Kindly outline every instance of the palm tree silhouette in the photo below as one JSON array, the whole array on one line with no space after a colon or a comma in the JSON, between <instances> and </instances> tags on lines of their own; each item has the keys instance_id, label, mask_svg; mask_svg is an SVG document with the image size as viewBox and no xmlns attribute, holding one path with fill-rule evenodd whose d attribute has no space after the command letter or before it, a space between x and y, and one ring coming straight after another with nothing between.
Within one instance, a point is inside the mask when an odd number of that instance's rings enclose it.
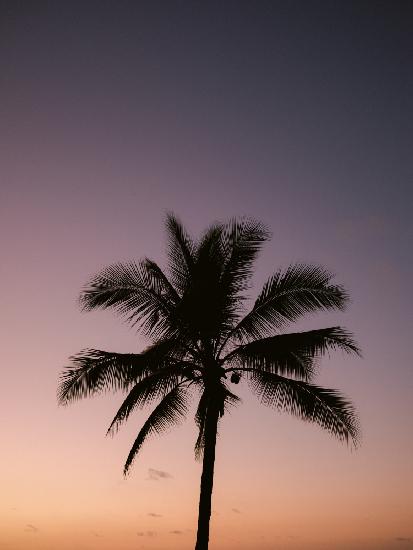
<instances>
[{"instance_id":1,"label":"palm tree silhouette","mask_svg":"<svg viewBox=\"0 0 413 550\"><path fill-rule=\"evenodd\" d=\"M262 245L270 237L266 227L256 220L242 219L212 225L197 242L191 238L177 218L170 213L165 220L168 238L169 276L152 260L111 265L95 276L79 297L84 310L112 308L151 338L152 345L139 354L113 353L89 348L74 356L61 375L58 393L59 403L65 404L108 389L125 391L127 395L108 429L108 433L114 433L133 411L159 401L143 425L134 442L124 465L124 474L128 472L146 438L160 432L184 419L193 390L199 395L195 421L199 432L195 447L196 458L203 459L196 550L208 550L215 453L218 424L228 407L240 402L229 386L245 380L263 403L317 424L342 441L356 444L358 435L357 421L353 406L335 390L320 387L312 383L318 358L331 349L360 354L350 332L338 327L283 334L279 331L305 314L323 310L343 310L349 297L341 286L331 284L332 275L321 267L302 264L292 265L269 278L249 312L242 317L241 312L250 283L254 261Z\"/></svg>"}]
</instances>

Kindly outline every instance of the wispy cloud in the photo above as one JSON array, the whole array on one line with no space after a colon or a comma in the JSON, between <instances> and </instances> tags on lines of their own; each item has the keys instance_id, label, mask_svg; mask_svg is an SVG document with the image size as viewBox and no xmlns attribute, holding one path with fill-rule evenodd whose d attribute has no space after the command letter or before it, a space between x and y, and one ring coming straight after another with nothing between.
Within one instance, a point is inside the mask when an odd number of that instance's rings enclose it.
<instances>
[{"instance_id":1,"label":"wispy cloud","mask_svg":"<svg viewBox=\"0 0 413 550\"><path fill-rule=\"evenodd\" d=\"M232 508L232 511L235 513L240 514L241 512L240 510L236 508Z\"/></svg>"},{"instance_id":2,"label":"wispy cloud","mask_svg":"<svg viewBox=\"0 0 413 550\"><path fill-rule=\"evenodd\" d=\"M152 531L148 530L149 531L141 531L137 532L137 536L142 537L146 536L148 537L152 537L156 536L156 531Z\"/></svg>"},{"instance_id":3,"label":"wispy cloud","mask_svg":"<svg viewBox=\"0 0 413 550\"><path fill-rule=\"evenodd\" d=\"M394 539L398 542L404 542L408 543L413 542L413 538L411 537L397 537Z\"/></svg>"},{"instance_id":4,"label":"wispy cloud","mask_svg":"<svg viewBox=\"0 0 413 550\"><path fill-rule=\"evenodd\" d=\"M183 531L179 530L171 530L170 533L173 534L178 535L182 535L183 533Z\"/></svg>"},{"instance_id":5,"label":"wispy cloud","mask_svg":"<svg viewBox=\"0 0 413 550\"><path fill-rule=\"evenodd\" d=\"M165 471L149 468L148 471L148 478L146 478L152 480L167 479L174 477L169 473Z\"/></svg>"},{"instance_id":6,"label":"wispy cloud","mask_svg":"<svg viewBox=\"0 0 413 550\"><path fill-rule=\"evenodd\" d=\"M26 524L25 531L31 533L38 533L39 531L39 529L35 526L32 524Z\"/></svg>"},{"instance_id":7,"label":"wispy cloud","mask_svg":"<svg viewBox=\"0 0 413 550\"><path fill-rule=\"evenodd\" d=\"M153 512L149 512L151 513L146 514L151 517L158 518L163 517L161 516L163 515L159 514Z\"/></svg>"}]
</instances>

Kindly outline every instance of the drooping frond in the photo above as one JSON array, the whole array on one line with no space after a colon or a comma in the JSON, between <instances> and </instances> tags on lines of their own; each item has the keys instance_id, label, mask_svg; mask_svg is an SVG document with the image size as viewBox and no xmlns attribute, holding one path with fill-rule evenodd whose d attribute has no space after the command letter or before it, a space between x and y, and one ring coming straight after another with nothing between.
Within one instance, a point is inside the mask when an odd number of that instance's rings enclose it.
<instances>
[{"instance_id":1,"label":"drooping frond","mask_svg":"<svg viewBox=\"0 0 413 550\"><path fill-rule=\"evenodd\" d=\"M338 391L317 386L303 381L299 381L283 377L273 373L254 370L250 372L249 381L253 390L264 404L289 413L303 420L315 423L340 440L357 445L359 435L357 418L353 407L349 401L341 395Z\"/></svg>"},{"instance_id":2,"label":"drooping frond","mask_svg":"<svg viewBox=\"0 0 413 550\"><path fill-rule=\"evenodd\" d=\"M219 411L220 418L224 415L225 411L228 411L231 406L235 406L241 401L239 397L230 391L224 383L221 382L216 385L213 391L205 389L204 390L199 401L195 417L195 422L198 429L198 436L195 445L195 457L197 461L202 459L205 443L205 430L206 420L209 408L212 406Z\"/></svg>"},{"instance_id":3,"label":"drooping frond","mask_svg":"<svg viewBox=\"0 0 413 550\"><path fill-rule=\"evenodd\" d=\"M235 406L241 402L241 399L235 394L228 389L226 385L222 384L223 386L223 404L224 406L223 411L221 416L222 416L224 411L228 411L231 407Z\"/></svg>"},{"instance_id":4,"label":"drooping frond","mask_svg":"<svg viewBox=\"0 0 413 550\"><path fill-rule=\"evenodd\" d=\"M131 262L126 264L122 263L114 264L104 269L91 280L88 287L84 290L79 298L84 310L113 308L119 314L126 317L133 325L139 323L143 332L155 338L168 337L177 332L171 321L174 305L164 283L160 278L158 272L155 276L152 264L146 260L138 264Z\"/></svg>"},{"instance_id":5,"label":"drooping frond","mask_svg":"<svg viewBox=\"0 0 413 550\"><path fill-rule=\"evenodd\" d=\"M184 377L182 364L178 363L177 365L172 364L154 372L142 379L132 388L117 412L108 429L107 433L113 434L119 427L122 423L126 421L132 412L137 409L152 404L153 402L162 398L182 381Z\"/></svg>"},{"instance_id":6,"label":"drooping frond","mask_svg":"<svg viewBox=\"0 0 413 550\"><path fill-rule=\"evenodd\" d=\"M303 315L320 310L332 310L336 309L343 310L348 300L348 295L341 286L329 284L333 275L322 267L302 264L296 264L288 267L285 271L279 270L265 284L252 309L239 323L232 333L232 337L246 341L256 338L261 338L276 331L287 323L293 322Z\"/></svg>"},{"instance_id":7,"label":"drooping frond","mask_svg":"<svg viewBox=\"0 0 413 550\"><path fill-rule=\"evenodd\" d=\"M320 357L331 350L340 349L346 352L360 355L360 351L354 341L352 334L340 327L332 327L296 333L283 334L272 337L257 340L237 348L229 355L229 359L236 360L243 366L250 367L282 375L292 376L305 381L310 381L314 373L315 362Z\"/></svg>"},{"instance_id":8,"label":"drooping frond","mask_svg":"<svg viewBox=\"0 0 413 550\"><path fill-rule=\"evenodd\" d=\"M195 422L198 429L198 436L196 441L194 450L195 452L195 457L198 461L202 459L205 442L205 425L207 409L208 398L208 394L204 391L202 394L198 404L197 410L195 416Z\"/></svg>"},{"instance_id":9,"label":"drooping frond","mask_svg":"<svg viewBox=\"0 0 413 550\"><path fill-rule=\"evenodd\" d=\"M176 352L176 340L159 341L139 354L114 353L93 349L87 349L70 358L72 363L62 373L58 390L58 400L61 405L108 390L116 391L120 389L125 390L129 389L130 385L137 382L142 378L161 366L169 363ZM176 356L180 359L180 352L179 347Z\"/></svg>"},{"instance_id":10,"label":"drooping frond","mask_svg":"<svg viewBox=\"0 0 413 550\"><path fill-rule=\"evenodd\" d=\"M195 243L186 231L181 223L174 214L168 213L166 219L166 227L168 239L169 270L171 274L173 285L181 297L186 290L190 282L196 248Z\"/></svg>"},{"instance_id":11,"label":"drooping frond","mask_svg":"<svg viewBox=\"0 0 413 550\"><path fill-rule=\"evenodd\" d=\"M185 387L177 386L170 391L154 409L144 424L131 448L124 467L124 474L127 474L134 460L142 445L148 436L161 433L171 426L179 423L184 419L188 408L188 393Z\"/></svg>"},{"instance_id":12,"label":"drooping frond","mask_svg":"<svg viewBox=\"0 0 413 550\"><path fill-rule=\"evenodd\" d=\"M87 349L70 358L73 363L62 372L58 389L58 400L60 404L65 404L109 389L114 390L125 389L133 378L137 379L145 373L147 365L143 354L121 354L92 349Z\"/></svg>"}]
</instances>

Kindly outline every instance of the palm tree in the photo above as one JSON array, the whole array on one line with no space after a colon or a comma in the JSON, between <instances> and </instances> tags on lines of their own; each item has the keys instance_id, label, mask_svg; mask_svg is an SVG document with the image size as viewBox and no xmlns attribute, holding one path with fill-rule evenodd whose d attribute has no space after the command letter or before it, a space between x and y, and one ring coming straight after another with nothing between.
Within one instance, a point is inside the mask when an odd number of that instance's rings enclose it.
<instances>
[{"instance_id":1,"label":"palm tree","mask_svg":"<svg viewBox=\"0 0 413 550\"><path fill-rule=\"evenodd\" d=\"M151 339L152 345L139 354L115 353L88 348L71 358L72 362L62 373L58 393L59 403L64 404L110 389L123 391L127 394L107 431L112 435L133 411L147 405L155 406L134 441L124 466L125 476L146 439L183 420L187 411L192 390L199 396L195 419L199 434L195 445L196 458L203 459L196 550L208 550L216 440L219 421L229 407L240 402L230 387L244 380L263 403L318 425L340 440L355 444L358 436L357 419L352 405L335 390L320 387L312 383L317 361L324 353L334 349L360 354L351 334L339 327L283 334L281 330L304 315L321 310L343 310L349 297L342 287L331 283L332 275L321 267L297 263L277 272L269 278L251 309L242 317L241 312L251 280L253 264L262 245L270 237L266 227L251 218L213 224L197 242L191 238L177 218L169 213L166 224L168 238L169 271L168 275L153 261L146 258L138 263L119 263L109 266L94 277L79 297L84 310L112 308Z\"/></svg>"}]
</instances>

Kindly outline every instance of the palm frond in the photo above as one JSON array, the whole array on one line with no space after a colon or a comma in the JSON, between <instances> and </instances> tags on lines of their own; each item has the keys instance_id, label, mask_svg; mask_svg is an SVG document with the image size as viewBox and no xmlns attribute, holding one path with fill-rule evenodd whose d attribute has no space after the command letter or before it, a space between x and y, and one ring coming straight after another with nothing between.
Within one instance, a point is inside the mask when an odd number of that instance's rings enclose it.
<instances>
[{"instance_id":1,"label":"palm frond","mask_svg":"<svg viewBox=\"0 0 413 550\"><path fill-rule=\"evenodd\" d=\"M178 293L182 296L186 290L191 279L191 275L194 262L194 258L196 251L196 247L195 243L186 231L182 224L174 214L168 213L166 217L166 228L168 239L169 270L171 274L173 284Z\"/></svg>"},{"instance_id":2,"label":"palm frond","mask_svg":"<svg viewBox=\"0 0 413 550\"><path fill-rule=\"evenodd\" d=\"M198 436L195 445L195 457L198 461L202 459L205 443L205 428L208 411L211 406L218 410L221 417L223 416L225 411L228 411L231 406L235 406L241 401L239 397L230 391L224 383L220 383L214 387L214 391L204 388L197 409L195 416L195 422L198 429Z\"/></svg>"},{"instance_id":3,"label":"palm frond","mask_svg":"<svg viewBox=\"0 0 413 550\"><path fill-rule=\"evenodd\" d=\"M146 257L141 263L141 268L146 274L146 279L151 281L152 286L156 289L157 294L165 298L168 304L176 304L180 298L178 294L166 275L158 265L158 264Z\"/></svg>"},{"instance_id":4,"label":"palm frond","mask_svg":"<svg viewBox=\"0 0 413 550\"><path fill-rule=\"evenodd\" d=\"M262 243L269 236L263 225L253 220L246 219L238 221L234 219L226 225L218 222L210 226L202 237L196 249L191 270L191 277L178 308L177 313L183 326L191 327L193 333L205 338L218 340L219 335L228 331L237 319L237 307L241 298L240 292L248 286L252 263Z\"/></svg>"},{"instance_id":5,"label":"palm frond","mask_svg":"<svg viewBox=\"0 0 413 550\"><path fill-rule=\"evenodd\" d=\"M249 288L253 264L263 244L270 237L267 229L262 223L252 219L244 218L238 220L234 218L224 225L220 237L220 247L222 251L222 261L221 274L218 289L222 296L221 303L221 320L220 327L223 338L239 319L239 306L244 297L243 292Z\"/></svg>"},{"instance_id":6,"label":"palm frond","mask_svg":"<svg viewBox=\"0 0 413 550\"><path fill-rule=\"evenodd\" d=\"M143 332L155 338L168 337L177 332L171 321L174 305L165 289L165 284L160 280L158 272L155 277L154 269L150 269L147 259L139 264L134 262L113 264L103 270L93 278L81 294L80 301L84 310L113 308L119 314L124 317L134 325L138 323Z\"/></svg>"},{"instance_id":7,"label":"palm frond","mask_svg":"<svg viewBox=\"0 0 413 550\"><path fill-rule=\"evenodd\" d=\"M355 342L351 333L340 327L332 327L321 329L295 333L283 334L254 341L237 348L231 353L229 358L238 361L241 365L282 375L293 376L305 381L311 380L317 360L323 355L331 350L340 349L347 353L353 353L360 356L360 351Z\"/></svg>"},{"instance_id":8,"label":"palm frond","mask_svg":"<svg viewBox=\"0 0 413 550\"><path fill-rule=\"evenodd\" d=\"M161 433L173 425L180 423L185 417L188 407L188 394L187 389L180 386L177 386L170 391L154 409L144 424L132 446L126 461L124 468L124 475L127 474L142 445L148 436Z\"/></svg>"},{"instance_id":9,"label":"palm frond","mask_svg":"<svg viewBox=\"0 0 413 550\"><path fill-rule=\"evenodd\" d=\"M185 327L188 332L195 338L214 338L219 330L222 311L222 294L220 290L220 280L222 265L222 256L219 244L219 240L222 228L218 223L208 229L202 238L198 246L191 273L191 279L176 310L180 325Z\"/></svg>"},{"instance_id":10,"label":"palm frond","mask_svg":"<svg viewBox=\"0 0 413 550\"><path fill-rule=\"evenodd\" d=\"M108 390L128 390L132 384L137 382L150 373L172 362L181 361L183 352L178 340L170 339L157 342L145 349L142 353L134 354L115 353L93 349L86 349L71 357L72 364L66 367L61 376L58 388L58 400L61 405Z\"/></svg>"},{"instance_id":11,"label":"palm frond","mask_svg":"<svg viewBox=\"0 0 413 550\"><path fill-rule=\"evenodd\" d=\"M132 380L136 380L146 372L148 365L144 354L130 354L114 353L93 349L86 349L70 358L72 364L65 369L61 375L58 390L58 400L61 405L107 390L126 389Z\"/></svg>"},{"instance_id":12,"label":"palm frond","mask_svg":"<svg viewBox=\"0 0 413 550\"><path fill-rule=\"evenodd\" d=\"M337 391L317 386L303 381L299 381L283 377L273 373L254 370L250 372L249 381L253 390L258 396L263 404L291 414L303 420L315 423L340 440L353 443L357 447L359 435L358 421L353 407L350 402Z\"/></svg>"},{"instance_id":13,"label":"palm frond","mask_svg":"<svg viewBox=\"0 0 413 550\"><path fill-rule=\"evenodd\" d=\"M202 459L205 442L205 425L206 417L208 406L208 393L204 390L199 401L197 409L195 416L195 422L198 429L198 436L196 441L194 450L196 460L199 461Z\"/></svg>"},{"instance_id":14,"label":"palm frond","mask_svg":"<svg viewBox=\"0 0 413 550\"><path fill-rule=\"evenodd\" d=\"M223 251L224 263L222 271L221 282L226 288L229 294L234 295L247 289L252 275L252 266L263 244L270 236L268 229L262 223L252 219L244 218L239 220L235 218L225 225L221 234L220 245Z\"/></svg>"},{"instance_id":15,"label":"palm frond","mask_svg":"<svg viewBox=\"0 0 413 550\"><path fill-rule=\"evenodd\" d=\"M303 264L295 264L288 267L285 271L279 270L265 284L252 309L238 324L232 332L231 337L247 341L253 338L261 338L276 331L287 323L293 322L304 314L322 310L343 310L348 300L348 295L342 286L329 284L333 275L322 267Z\"/></svg>"},{"instance_id":16,"label":"palm frond","mask_svg":"<svg viewBox=\"0 0 413 550\"><path fill-rule=\"evenodd\" d=\"M223 400L224 402L224 410L226 411L230 409L230 407L237 406L240 402L241 404L241 399L235 394L229 390L227 386L223 384L224 390Z\"/></svg>"},{"instance_id":17,"label":"palm frond","mask_svg":"<svg viewBox=\"0 0 413 550\"><path fill-rule=\"evenodd\" d=\"M107 431L108 434L113 434L119 427L122 423L126 421L132 412L137 409L151 404L155 401L162 398L182 381L185 377L183 374L182 364L178 364L165 367L150 374L141 380L132 388L120 407L112 421Z\"/></svg>"}]
</instances>

